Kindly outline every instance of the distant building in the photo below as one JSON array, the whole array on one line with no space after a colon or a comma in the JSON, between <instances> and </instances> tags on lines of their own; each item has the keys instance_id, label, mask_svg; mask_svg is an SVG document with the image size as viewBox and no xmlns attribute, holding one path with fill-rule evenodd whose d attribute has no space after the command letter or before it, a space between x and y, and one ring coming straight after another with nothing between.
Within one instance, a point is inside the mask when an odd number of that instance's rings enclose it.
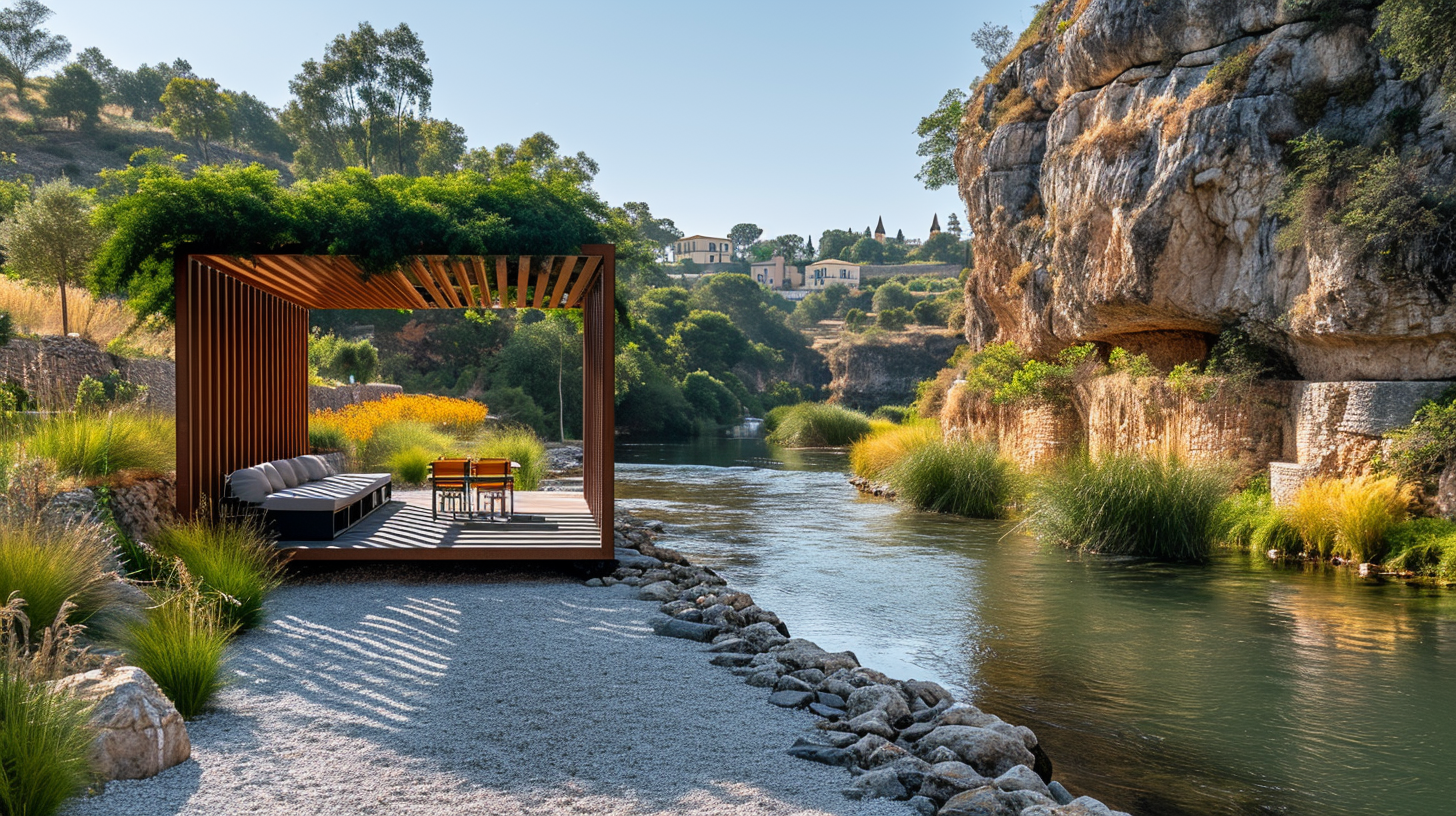
<instances>
[{"instance_id":1,"label":"distant building","mask_svg":"<svg viewBox=\"0 0 1456 816\"><path fill-rule=\"evenodd\" d=\"M733 244L728 238L694 235L678 240L673 244L675 261L689 259L699 264L729 263L733 256Z\"/></svg>"},{"instance_id":2,"label":"distant building","mask_svg":"<svg viewBox=\"0 0 1456 816\"><path fill-rule=\"evenodd\" d=\"M933 220L930 229L929 236L933 237L939 234L941 230L938 220L938 213L933 215Z\"/></svg>"},{"instance_id":3,"label":"distant building","mask_svg":"<svg viewBox=\"0 0 1456 816\"><path fill-rule=\"evenodd\" d=\"M875 240L882 244L886 242L886 232L883 223L883 219L881 215L878 220L874 235Z\"/></svg>"},{"instance_id":4,"label":"distant building","mask_svg":"<svg viewBox=\"0 0 1456 816\"><path fill-rule=\"evenodd\" d=\"M751 275L755 281L772 290L781 291L790 291L803 289L804 273L798 266L788 264L782 255L774 255L771 260L751 264Z\"/></svg>"},{"instance_id":5,"label":"distant building","mask_svg":"<svg viewBox=\"0 0 1456 816\"><path fill-rule=\"evenodd\" d=\"M808 264L803 274L803 289L807 291L819 291L832 284L842 284L853 290L858 290L860 279L860 266L838 259L831 258Z\"/></svg>"}]
</instances>

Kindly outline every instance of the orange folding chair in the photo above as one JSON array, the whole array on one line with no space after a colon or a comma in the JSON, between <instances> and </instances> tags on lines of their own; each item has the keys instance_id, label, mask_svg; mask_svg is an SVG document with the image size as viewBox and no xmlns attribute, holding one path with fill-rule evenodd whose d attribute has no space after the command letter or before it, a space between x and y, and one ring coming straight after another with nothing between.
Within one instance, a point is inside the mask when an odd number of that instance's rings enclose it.
<instances>
[{"instance_id":1,"label":"orange folding chair","mask_svg":"<svg viewBox=\"0 0 1456 816\"><path fill-rule=\"evenodd\" d=\"M482 498L489 498L491 511L494 516L495 502L499 498L503 510L509 507L505 514L507 520L514 514L514 490L510 459L482 459L472 462L471 469L470 488L474 494L477 511Z\"/></svg>"},{"instance_id":2,"label":"orange folding chair","mask_svg":"<svg viewBox=\"0 0 1456 816\"><path fill-rule=\"evenodd\" d=\"M453 505L456 513L468 510L467 482L470 471L470 460L462 458L440 458L430 464L430 479L432 495L432 519L438 519L441 497L448 506Z\"/></svg>"}]
</instances>

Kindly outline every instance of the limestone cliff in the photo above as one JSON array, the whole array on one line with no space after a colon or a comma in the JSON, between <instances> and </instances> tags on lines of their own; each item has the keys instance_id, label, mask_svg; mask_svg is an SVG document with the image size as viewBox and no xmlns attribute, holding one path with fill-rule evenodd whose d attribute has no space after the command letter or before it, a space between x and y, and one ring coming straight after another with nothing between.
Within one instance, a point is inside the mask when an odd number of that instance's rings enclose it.
<instances>
[{"instance_id":1,"label":"limestone cliff","mask_svg":"<svg viewBox=\"0 0 1456 816\"><path fill-rule=\"evenodd\" d=\"M1089 339L1149 352L1162 363L1198 358L1219 330L1242 322L1286 348L1306 380L1456 378L1456 284L1450 274L1406 274L1384 262L1370 246L1347 240L1302 240L1281 250L1275 239L1286 222L1274 212L1289 173L1291 141L1315 129L1402 156L1402 169L1431 184L1456 179L1456 114L1431 77L1409 83L1371 40L1377 4L1343 0L1051 0L1012 56L975 91L969 103L956 156L961 191L974 232L976 268L967 285L967 337L973 348L995 340L1014 340L1043 354Z\"/></svg>"},{"instance_id":2,"label":"limestone cliff","mask_svg":"<svg viewBox=\"0 0 1456 816\"><path fill-rule=\"evenodd\" d=\"M834 400L848 407L869 411L888 404L908 404L914 400L916 387L920 381L935 376L960 343L959 335L942 330L932 331L918 327L902 333L845 334L825 352L833 379L830 386Z\"/></svg>"}]
</instances>

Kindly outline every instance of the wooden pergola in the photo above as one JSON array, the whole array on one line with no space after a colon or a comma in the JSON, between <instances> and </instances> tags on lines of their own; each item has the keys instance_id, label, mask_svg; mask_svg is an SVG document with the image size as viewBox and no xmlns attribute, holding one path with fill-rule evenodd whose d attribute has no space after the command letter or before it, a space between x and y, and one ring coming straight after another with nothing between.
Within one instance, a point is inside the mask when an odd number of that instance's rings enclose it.
<instances>
[{"instance_id":1,"label":"wooden pergola","mask_svg":"<svg viewBox=\"0 0 1456 816\"><path fill-rule=\"evenodd\" d=\"M566 543L532 542L509 546L449 549L427 548L349 554L350 550L317 550L314 557L350 558L523 559L604 560L613 558L614 308L615 245L583 245L579 254L551 256L417 256L391 272L367 276L350 257L280 251L238 256L184 246L175 257L177 392L177 507L187 515L222 497L226 475L240 468L308 453L307 345L310 309L579 309L584 317L583 494L597 533L589 543L577 537Z\"/></svg>"}]
</instances>

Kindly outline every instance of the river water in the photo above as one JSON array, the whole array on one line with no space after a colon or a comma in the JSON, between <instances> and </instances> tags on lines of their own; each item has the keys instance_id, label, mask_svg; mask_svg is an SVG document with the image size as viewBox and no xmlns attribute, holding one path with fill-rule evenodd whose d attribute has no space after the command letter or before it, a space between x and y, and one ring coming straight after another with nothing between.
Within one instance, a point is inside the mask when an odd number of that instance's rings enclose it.
<instances>
[{"instance_id":1,"label":"river water","mask_svg":"<svg viewBox=\"0 0 1456 816\"><path fill-rule=\"evenodd\" d=\"M719 569L788 623L793 633L831 650L852 649L863 663L897 677L936 680L994 714L1036 730L1064 785L1137 815L1290 814L1297 816L1447 816L1456 808L1456 591L1365 584L1345 570L1275 567L1260 560L1227 554L1202 567L1085 557L1039 544L1008 523L940 517L860 495L847 484L843 454L776 450L755 438L707 439L680 445L618 445L617 498L672 527L668 543Z\"/></svg>"}]
</instances>

